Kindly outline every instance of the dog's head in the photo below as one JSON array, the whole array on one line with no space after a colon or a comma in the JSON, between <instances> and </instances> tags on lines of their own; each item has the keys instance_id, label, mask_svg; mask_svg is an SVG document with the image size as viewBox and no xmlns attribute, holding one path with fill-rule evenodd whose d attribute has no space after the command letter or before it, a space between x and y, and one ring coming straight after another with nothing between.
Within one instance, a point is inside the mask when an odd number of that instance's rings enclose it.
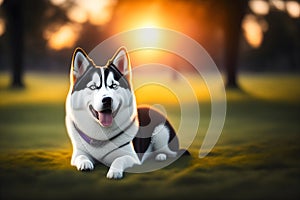
<instances>
[{"instance_id":1,"label":"dog's head","mask_svg":"<svg viewBox=\"0 0 300 200\"><path fill-rule=\"evenodd\" d=\"M132 92L131 81L131 69L130 60L126 49L122 46L115 54L112 58L105 66L96 66L92 60L88 56L81 47L75 50L72 58L70 78L71 80L71 108L81 114L76 115L84 121L89 121L91 118L103 127L107 128L112 126L116 120L120 123L132 116L135 108L135 99Z\"/></svg>"}]
</instances>

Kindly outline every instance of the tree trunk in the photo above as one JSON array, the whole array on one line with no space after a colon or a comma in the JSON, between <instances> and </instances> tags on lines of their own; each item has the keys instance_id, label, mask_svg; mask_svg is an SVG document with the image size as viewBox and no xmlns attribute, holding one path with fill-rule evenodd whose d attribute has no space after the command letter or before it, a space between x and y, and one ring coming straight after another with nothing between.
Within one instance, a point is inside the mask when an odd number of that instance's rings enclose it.
<instances>
[{"instance_id":1,"label":"tree trunk","mask_svg":"<svg viewBox=\"0 0 300 200\"><path fill-rule=\"evenodd\" d=\"M225 67L227 74L226 73L227 79L227 81L226 86L232 88L238 88L237 77L237 63L239 48L239 44L241 29L241 25L243 17L245 13L246 8L248 1L240 0L239 0L234 3L230 4L231 3L228 3L225 15L225 21L224 25L225 35Z\"/></svg>"},{"instance_id":2,"label":"tree trunk","mask_svg":"<svg viewBox=\"0 0 300 200\"><path fill-rule=\"evenodd\" d=\"M24 33L23 20L24 14L23 16L22 0L6 0L4 3L4 7L6 11L6 13L8 24L8 32L10 37L11 54L12 66L11 83L11 87L16 88L22 88L24 87L23 76L23 59L24 51L23 53L24 47Z\"/></svg>"}]
</instances>

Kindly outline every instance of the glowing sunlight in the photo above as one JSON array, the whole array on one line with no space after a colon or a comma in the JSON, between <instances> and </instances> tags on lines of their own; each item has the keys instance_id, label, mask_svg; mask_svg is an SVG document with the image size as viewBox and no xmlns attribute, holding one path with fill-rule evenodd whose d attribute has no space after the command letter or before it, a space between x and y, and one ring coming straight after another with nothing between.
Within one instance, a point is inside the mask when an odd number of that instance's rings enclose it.
<instances>
[{"instance_id":1,"label":"glowing sunlight","mask_svg":"<svg viewBox=\"0 0 300 200\"><path fill-rule=\"evenodd\" d=\"M70 3L69 1L65 0L51 0L51 3L56 6L66 9L66 14L68 18L72 21L72 23L64 24L59 26L55 24L50 25L44 32L44 38L47 39L49 49L50 48L56 50L73 47L77 40L80 34L82 24L88 22L93 25L98 26L104 25L110 21L113 11L114 7L118 1L114 0L100 0L102 1L94 0L87 0L85 1L75 0Z\"/></svg>"},{"instance_id":2,"label":"glowing sunlight","mask_svg":"<svg viewBox=\"0 0 300 200\"><path fill-rule=\"evenodd\" d=\"M85 0L87 1L75 0L75 5L73 9L73 14L70 13L69 18L70 16L71 20L78 21L84 21L89 20L90 23L94 25L103 25L107 23L111 18L113 9L117 2L116 0L100 0L102 1L94 0Z\"/></svg>"},{"instance_id":3,"label":"glowing sunlight","mask_svg":"<svg viewBox=\"0 0 300 200\"><path fill-rule=\"evenodd\" d=\"M285 9L285 2L282 0L271 0L271 2L270 2L272 6L273 6L277 9L281 11L284 11Z\"/></svg>"},{"instance_id":4,"label":"glowing sunlight","mask_svg":"<svg viewBox=\"0 0 300 200\"><path fill-rule=\"evenodd\" d=\"M247 41L252 47L257 48L261 45L263 38L263 30L261 26L253 15L247 15L244 19L242 24L243 32L244 30L244 35Z\"/></svg>"},{"instance_id":5,"label":"glowing sunlight","mask_svg":"<svg viewBox=\"0 0 300 200\"><path fill-rule=\"evenodd\" d=\"M50 28L44 32L44 36L48 41L47 45L52 49L56 50L60 50L64 48L69 48L73 47L77 40L79 35L78 34L79 30L80 32L80 27L76 25L72 24L67 24L62 26L56 30L55 31Z\"/></svg>"},{"instance_id":6,"label":"glowing sunlight","mask_svg":"<svg viewBox=\"0 0 300 200\"><path fill-rule=\"evenodd\" d=\"M65 3L67 1L65 0L50 0L50 2L54 5L59 6Z\"/></svg>"},{"instance_id":7,"label":"glowing sunlight","mask_svg":"<svg viewBox=\"0 0 300 200\"><path fill-rule=\"evenodd\" d=\"M295 18L299 18L300 16L300 3L299 3L295 1L290 1L286 2L286 7L287 11L290 16L291 17Z\"/></svg>"},{"instance_id":8,"label":"glowing sunlight","mask_svg":"<svg viewBox=\"0 0 300 200\"><path fill-rule=\"evenodd\" d=\"M269 9L270 9L268 2L261 0L253 0L249 1L249 6L252 11L256 14L261 15L265 15L269 13Z\"/></svg>"},{"instance_id":9,"label":"glowing sunlight","mask_svg":"<svg viewBox=\"0 0 300 200\"><path fill-rule=\"evenodd\" d=\"M2 36L5 32L6 27L5 26L5 20L1 18L0 19L0 36Z\"/></svg>"},{"instance_id":10,"label":"glowing sunlight","mask_svg":"<svg viewBox=\"0 0 300 200\"><path fill-rule=\"evenodd\" d=\"M75 6L71 7L71 8L67 10L67 15L69 19L77 23L85 23L88 19L88 13L83 9L79 6Z\"/></svg>"}]
</instances>

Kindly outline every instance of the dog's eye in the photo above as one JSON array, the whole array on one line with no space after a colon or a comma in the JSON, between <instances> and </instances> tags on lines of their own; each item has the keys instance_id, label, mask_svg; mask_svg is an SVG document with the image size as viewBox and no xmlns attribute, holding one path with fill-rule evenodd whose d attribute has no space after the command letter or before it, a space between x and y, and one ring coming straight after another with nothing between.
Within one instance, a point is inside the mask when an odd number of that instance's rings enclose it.
<instances>
[{"instance_id":1,"label":"dog's eye","mask_svg":"<svg viewBox=\"0 0 300 200\"><path fill-rule=\"evenodd\" d=\"M112 89L117 89L118 87L119 86L115 83L113 83L108 87Z\"/></svg>"},{"instance_id":2,"label":"dog's eye","mask_svg":"<svg viewBox=\"0 0 300 200\"><path fill-rule=\"evenodd\" d=\"M93 90L97 89L97 86L96 85L92 85L88 87L90 88L89 89Z\"/></svg>"}]
</instances>

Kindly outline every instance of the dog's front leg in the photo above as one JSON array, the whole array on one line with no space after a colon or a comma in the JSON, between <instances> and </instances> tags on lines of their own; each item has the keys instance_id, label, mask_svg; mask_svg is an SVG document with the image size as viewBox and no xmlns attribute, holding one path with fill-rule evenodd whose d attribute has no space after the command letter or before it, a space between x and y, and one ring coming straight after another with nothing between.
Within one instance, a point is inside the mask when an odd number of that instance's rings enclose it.
<instances>
[{"instance_id":1,"label":"dog's front leg","mask_svg":"<svg viewBox=\"0 0 300 200\"><path fill-rule=\"evenodd\" d=\"M125 169L131 167L135 164L140 164L139 160L136 159L138 158L135 158L129 155L124 155L126 156L119 157L117 158L113 161L107 174L107 178L112 179L120 179L123 177L123 173Z\"/></svg>"},{"instance_id":2,"label":"dog's front leg","mask_svg":"<svg viewBox=\"0 0 300 200\"><path fill-rule=\"evenodd\" d=\"M86 171L93 170L94 168L94 166L92 162L87 156L83 155L80 155L76 157L74 161L76 168L80 171Z\"/></svg>"},{"instance_id":3,"label":"dog's front leg","mask_svg":"<svg viewBox=\"0 0 300 200\"><path fill-rule=\"evenodd\" d=\"M76 167L78 171L87 171L92 170L94 169L94 165L92 159L84 152L77 149L74 149L71 161L71 165Z\"/></svg>"}]
</instances>

